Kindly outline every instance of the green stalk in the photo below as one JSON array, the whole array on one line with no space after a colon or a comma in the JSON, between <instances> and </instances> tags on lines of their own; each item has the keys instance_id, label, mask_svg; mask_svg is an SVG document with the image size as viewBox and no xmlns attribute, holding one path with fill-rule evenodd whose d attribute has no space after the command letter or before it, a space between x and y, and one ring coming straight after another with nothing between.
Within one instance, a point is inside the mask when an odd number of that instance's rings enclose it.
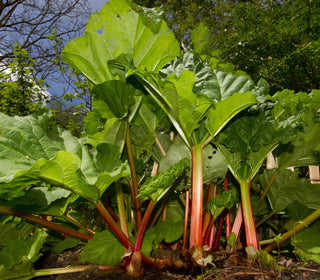
<instances>
[{"instance_id":1,"label":"green stalk","mask_svg":"<svg viewBox=\"0 0 320 280\"><path fill-rule=\"evenodd\" d=\"M275 180L279 172L279 170L277 169L268 183L268 184L265 189L263 193L260 197L259 199L260 201L258 205L257 204L257 209L259 209L263 201L269 190L271 186Z\"/></svg>"},{"instance_id":2,"label":"green stalk","mask_svg":"<svg viewBox=\"0 0 320 280\"><path fill-rule=\"evenodd\" d=\"M16 216L24 219L41 225L45 227L74 237L82 240L87 241L93 238L93 236L88 234L84 234L74 230L68 228L49 221L43 218L27 213L22 212L8 207L2 206L0 206L0 213Z\"/></svg>"},{"instance_id":3,"label":"green stalk","mask_svg":"<svg viewBox=\"0 0 320 280\"><path fill-rule=\"evenodd\" d=\"M126 145L128 157L128 160L130 167L132 182L131 189L136 215L136 229L139 230L142 220L141 203L139 199L137 198L138 194L138 182L136 170L134 160L133 152L131 142L129 125L127 125L126 141Z\"/></svg>"},{"instance_id":4,"label":"green stalk","mask_svg":"<svg viewBox=\"0 0 320 280\"><path fill-rule=\"evenodd\" d=\"M82 272L88 269L92 268L96 268L96 267L100 270L113 270L122 271L121 267L120 266L116 266L100 265L101 266L93 265L87 265L83 266L70 267L60 268L55 268L45 269L35 270L32 274L33 277L39 277L43 276L56 275L72 273Z\"/></svg>"},{"instance_id":5,"label":"green stalk","mask_svg":"<svg viewBox=\"0 0 320 280\"><path fill-rule=\"evenodd\" d=\"M257 222L256 227L256 228L260 227L263 223L270 219L274 214L272 211L271 213L267 214L263 219Z\"/></svg>"},{"instance_id":6,"label":"green stalk","mask_svg":"<svg viewBox=\"0 0 320 280\"><path fill-rule=\"evenodd\" d=\"M67 214L64 215L66 216L64 216L66 220L75 225L79 228L86 232L86 233L90 235L94 235L95 233L95 232L89 229L84 226L70 215L68 212Z\"/></svg>"},{"instance_id":7,"label":"green stalk","mask_svg":"<svg viewBox=\"0 0 320 280\"><path fill-rule=\"evenodd\" d=\"M124 204L122 189L121 183L117 182L116 193L117 204L119 216L120 223L120 227L123 233L128 237L129 237L128 224L127 225L126 210Z\"/></svg>"},{"instance_id":8,"label":"green stalk","mask_svg":"<svg viewBox=\"0 0 320 280\"><path fill-rule=\"evenodd\" d=\"M269 253L273 250L279 247L288 240L294 235L298 233L307 227L316 220L320 218L320 208L318 208L308 216L302 221L298 223L290 230L284 234L282 235L281 239L277 242L275 241L268 245L268 246L263 250Z\"/></svg>"},{"instance_id":9,"label":"green stalk","mask_svg":"<svg viewBox=\"0 0 320 280\"><path fill-rule=\"evenodd\" d=\"M193 246L198 245L202 248L202 210L203 204L202 206L203 192L203 172L202 149L202 144L197 144L192 147L191 153L192 161L192 166L191 199L191 212L190 235L190 245L189 243L190 250Z\"/></svg>"},{"instance_id":10,"label":"green stalk","mask_svg":"<svg viewBox=\"0 0 320 280\"><path fill-rule=\"evenodd\" d=\"M250 195L250 182L245 179L240 179L240 187L241 191L242 207L243 215L245 227L246 236L246 240L247 246L253 245L257 250L259 250L259 246L256 229L254 219L252 208L252 205Z\"/></svg>"}]
</instances>

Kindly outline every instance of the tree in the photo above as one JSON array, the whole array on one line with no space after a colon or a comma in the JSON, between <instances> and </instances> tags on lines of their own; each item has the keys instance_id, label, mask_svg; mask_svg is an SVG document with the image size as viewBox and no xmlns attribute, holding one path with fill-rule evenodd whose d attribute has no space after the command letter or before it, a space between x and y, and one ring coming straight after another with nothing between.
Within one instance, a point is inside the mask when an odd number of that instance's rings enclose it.
<instances>
[{"instance_id":1,"label":"tree","mask_svg":"<svg viewBox=\"0 0 320 280\"><path fill-rule=\"evenodd\" d=\"M18 43L22 49L26 50L31 58L37 62L34 66L35 75L43 80L55 74L59 69L59 65L51 63L61 51L63 47L63 43L54 45L50 36L53 32L56 38L62 42L63 37L67 41L79 35L83 29L90 13L90 9L86 0L67 0L63 1L55 0L8 0L0 2L0 54L1 52L0 62L5 63L10 58L14 58L14 51L12 47L14 43Z\"/></svg>"},{"instance_id":2,"label":"tree","mask_svg":"<svg viewBox=\"0 0 320 280\"><path fill-rule=\"evenodd\" d=\"M6 63L0 64L0 111L11 116L17 115L24 116L34 113L39 113L42 109L43 105L49 102L50 98L49 94L44 86L44 81L38 79L34 76L33 65L35 61L31 58L29 56L25 49L21 49L19 45L15 45L13 52L14 58L10 64Z\"/></svg>"},{"instance_id":3,"label":"tree","mask_svg":"<svg viewBox=\"0 0 320 280\"><path fill-rule=\"evenodd\" d=\"M314 88L319 88L320 74L320 22L318 18L320 7L319 1L290 0L286 1L270 0L235 1L231 0L199 1L165 0L134 0L135 3L150 7L162 5L165 11L164 16L169 26L175 33L178 40L186 44L190 43L190 30L201 22L208 26L212 35L212 49L219 49L222 60L233 63L236 69L245 70L255 81L262 77L270 83L272 93L286 88L298 91L309 91Z\"/></svg>"}]
</instances>

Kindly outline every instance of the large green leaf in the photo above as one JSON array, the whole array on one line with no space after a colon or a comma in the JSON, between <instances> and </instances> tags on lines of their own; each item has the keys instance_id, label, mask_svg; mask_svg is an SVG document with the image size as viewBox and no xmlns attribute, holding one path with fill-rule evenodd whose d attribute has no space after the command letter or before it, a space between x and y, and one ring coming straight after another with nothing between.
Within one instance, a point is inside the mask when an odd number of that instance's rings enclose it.
<instances>
[{"instance_id":1,"label":"large green leaf","mask_svg":"<svg viewBox=\"0 0 320 280\"><path fill-rule=\"evenodd\" d=\"M236 93L223 100L216 103L214 107L211 107L207 114L206 127L210 133L212 137L215 137L233 117L243 110L253 105L257 102L256 99L255 94L251 92L245 93Z\"/></svg>"},{"instance_id":2,"label":"large green leaf","mask_svg":"<svg viewBox=\"0 0 320 280\"><path fill-rule=\"evenodd\" d=\"M0 182L7 182L11 180L17 171L29 170L39 158L50 159L54 157L58 151L66 151L77 155L80 159L87 158L89 153L88 148L84 145L84 141L75 137L69 132L59 128L56 133L48 131L48 120L49 116L45 115L36 117L32 116L20 117L11 117L4 114L0 113L0 162ZM86 161L82 161L82 167L87 170Z\"/></svg>"},{"instance_id":3,"label":"large green leaf","mask_svg":"<svg viewBox=\"0 0 320 280\"><path fill-rule=\"evenodd\" d=\"M302 261L309 262L307 261L312 261L316 262L320 264L320 250L319 239L320 225L320 221L316 221L316 222L305 229L301 232L294 236L291 240L291 242Z\"/></svg>"},{"instance_id":4,"label":"large green leaf","mask_svg":"<svg viewBox=\"0 0 320 280\"><path fill-rule=\"evenodd\" d=\"M29 178L32 180L36 179L40 181L65 188L73 192L94 203L98 200L98 191L96 187L91 185L87 182L80 169L81 165L81 160L74 154L62 151L59 151L53 159L49 160L39 159L31 169L26 171L20 171L16 173L14 179L22 177L23 178Z\"/></svg>"},{"instance_id":5,"label":"large green leaf","mask_svg":"<svg viewBox=\"0 0 320 280\"><path fill-rule=\"evenodd\" d=\"M283 169L289 167L293 167L313 165L320 165L320 154L315 151L317 146L320 144L319 134L320 136L320 124L314 124L314 126L309 130L302 132L297 133L296 139L289 143L285 145L281 145L275 150L274 155L276 159L278 169Z\"/></svg>"},{"instance_id":6,"label":"large green leaf","mask_svg":"<svg viewBox=\"0 0 320 280\"><path fill-rule=\"evenodd\" d=\"M180 54L179 46L173 34L162 19L160 14L157 10L142 8L126 0L109 0L102 8L100 12L93 13L89 19L84 35L73 40L67 44L62 54L63 59L72 67L79 71L95 84L103 83L104 81L114 79L114 63L108 64L108 62L116 60L125 69L129 64L118 58L126 54L126 61L131 60L134 67L148 70L149 71L157 71Z\"/></svg>"},{"instance_id":7,"label":"large green leaf","mask_svg":"<svg viewBox=\"0 0 320 280\"><path fill-rule=\"evenodd\" d=\"M211 100L223 100L236 93L245 93L249 91L253 91L260 94L266 94L267 92L261 90L263 82L259 82L257 87L248 76L241 76L229 74L222 71L215 70L210 67L207 62L203 61L201 57L190 52L186 52L182 59L177 58L167 67L161 71L161 75L165 77L174 73L178 76L184 71L188 70L196 74L197 80L194 85L194 91L199 94L207 95Z\"/></svg>"},{"instance_id":8,"label":"large green leaf","mask_svg":"<svg viewBox=\"0 0 320 280\"><path fill-rule=\"evenodd\" d=\"M25 117L10 117L4 114L0 113L0 162L1 160L0 169L0 180L3 182L10 181L16 172L20 170L27 170L40 158L50 159L60 150L65 150L64 140L60 137L49 133L48 131L47 116L41 116L37 118L31 116Z\"/></svg>"},{"instance_id":9,"label":"large green leaf","mask_svg":"<svg viewBox=\"0 0 320 280\"><path fill-rule=\"evenodd\" d=\"M267 195L273 212L276 213L284 210L289 205L295 201L299 202L311 209L316 209L320 207L320 189L318 184L311 184L308 179L303 178L299 178L299 173L284 169L279 171L279 173L272 185ZM259 180L262 185L266 186L275 171L276 170L267 170L259 176Z\"/></svg>"},{"instance_id":10,"label":"large green leaf","mask_svg":"<svg viewBox=\"0 0 320 280\"><path fill-rule=\"evenodd\" d=\"M138 78L146 88L150 94L158 104L166 113L180 135L187 145L191 147L193 141L191 135L198 127L199 122L203 119L207 111L213 103L207 96L195 94L193 91L193 87L196 80L197 79L194 73L187 70L185 70L178 76L175 74L168 75L165 80L160 80L156 81L155 76L144 77L140 76Z\"/></svg>"},{"instance_id":11,"label":"large green leaf","mask_svg":"<svg viewBox=\"0 0 320 280\"><path fill-rule=\"evenodd\" d=\"M216 182L219 178L224 178L228 170L228 164L224 156L220 151L216 149L211 145L207 145L203 150L203 182L208 184L212 182Z\"/></svg>"},{"instance_id":12,"label":"large green leaf","mask_svg":"<svg viewBox=\"0 0 320 280\"><path fill-rule=\"evenodd\" d=\"M128 122L115 117L114 117L107 120L104 126L104 130L100 132L98 132L92 135L88 136L86 143L87 143L95 147L99 145L100 144L105 143L112 144L118 147L120 153L123 149L125 144L125 139L128 123Z\"/></svg>"},{"instance_id":13,"label":"large green leaf","mask_svg":"<svg viewBox=\"0 0 320 280\"><path fill-rule=\"evenodd\" d=\"M277 129L276 131L275 122L271 119L263 112L256 115L246 116L240 117L227 126L219 135L218 142L217 144L220 150L227 160L230 170L237 179L245 179L252 180L268 154L270 152L278 145L279 141L276 135Z\"/></svg>"},{"instance_id":14,"label":"large green leaf","mask_svg":"<svg viewBox=\"0 0 320 280\"><path fill-rule=\"evenodd\" d=\"M42 230L25 223L22 227L18 228L13 225L2 225L0 229L6 233L4 237L2 234L2 249L0 252L0 279L31 279L33 271L34 271L33 264L41 255L40 251L48 235Z\"/></svg>"},{"instance_id":15,"label":"large green leaf","mask_svg":"<svg viewBox=\"0 0 320 280\"><path fill-rule=\"evenodd\" d=\"M32 213L36 213L54 216L64 215L67 207L69 203L74 197L69 195L72 193L66 189L58 188L41 186L37 187L31 187L26 190L18 197L11 199L8 193L4 193L2 189L4 186L11 187L7 189L13 193L15 188L7 184L5 185L1 185L1 196L0 204L4 206L10 207L24 212Z\"/></svg>"},{"instance_id":16,"label":"large green leaf","mask_svg":"<svg viewBox=\"0 0 320 280\"><path fill-rule=\"evenodd\" d=\"M135 113L136 109L139 105L142 98L138 96L136 91L134 87L122 81L118 80L113 80L111 81L107 81L101 84L95 86L92 91L93 95L100 100L104 101L105 105L104 109L109 111L113 113L114 117L121 119L129 119L131 106L135 105L134 107L135 109L133 113ZM134 98L136 94L138 98Z\"/></svg>"},{"instance_id":17,"label":"large green leaf","mask_svg":"<svg viewBox=\"0 0 320 280\"><path fill-rule=\"evenodd\" d=\"M124 254L123 246L118 240L110 231L106 230L106 231L96 233L93 239L88 242L84 249L81 253L81 261L88 262L101 265L105 264L106 265L120 265L121 258Z\"/></svg>"}]
</instances>

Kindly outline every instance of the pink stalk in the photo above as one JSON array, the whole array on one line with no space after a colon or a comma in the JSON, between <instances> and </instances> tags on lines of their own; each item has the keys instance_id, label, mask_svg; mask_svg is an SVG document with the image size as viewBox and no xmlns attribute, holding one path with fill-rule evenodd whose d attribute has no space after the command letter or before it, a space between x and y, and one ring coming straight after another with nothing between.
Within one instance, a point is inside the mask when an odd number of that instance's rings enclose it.
<instances>
[{"instance_id":1,"label":"pink stalk","mask_svg":"<svg viewBox=\"0 0 320 280\"><path fill-rule=\"evenodd\" d=\"M202 206L203 192L203 172L202 149L202 144L197 144L192 147L191 153L192 159L192 175L191 192L192 198L191 213L190 234L190 238L189 249L196 245L202 247L202 210L203 204Z\"/></svg>"},{"instance_id":2,"label":"pink stalk","mask_svg":"<svg viewBox=\"0 0 320 280\"><path fill-rule=\"evenodd\" d=\"M182 248L184 249L186 248L188 227L189 212L190 204L190 191L188 190L186 190L185 195L185 211L184 224L184 228L183 239Z\"/></svg>"},{"instance_id":3,"label":"pink stalk","mask_svg":"<svg viewBox=\"0 0 320 280\"><path fill-rule=\"evenodd\" d=\"M259 249L259 245L257 235L254 218L252 209L252 205L250 195L250 182L249 182L245 179L241 179L240 182L241 193L242 207L244 221L246 237L246 245L248 246L253 245L258 251Z\"/></svg>"},{"instance_id":4,"label":"pink stalk","mask_svg":"<svg viewBox=\"0 0 320 280\"><path fill-rule=\"evenodd\" d=\"M203 240L205 238L206 232L209 225L211 219L211 215L209 211L205 210L204 213L203 221L202 236ZM216 188L213 183L211 183L208 188L205 205L207 205L208 201L213 197L214 192ZM206 245L206 243L203 244Z\"/></svg>"},{"instance_id":5,"label":"pink stalk","mask_svg":"<svg viewBox=\"0 0 320 280\"><path fill-rule=\"evenodd\" d=\"M211 249L213 246L214 239L215 229L215 225L213 222L213 224L210 231L208 243L208 245Z\"/></svg>"},{"instance_id":6,"label":"pink stalk","mask_svg":"<svg viewBox=\"0 0 320 280\"><path fill-rule=\"evenodd\" d=\"M230 234L227 240L227 251L229 251L231 253L233 251L238 239L241 227L243 222L242 207L241 203L239 203L237 212L233 225L231 232L232 233L234 234L234 238L230 239Z\"/></svg>"},{"instance_id":7,"label":"pink stalk","mask_svg":"<svg viewBox=\"0 0 320 280\"><path fill-rule=\"evenodd\" d=\"M238 209L235 220L234 221L233 225L232 230L231 232L235 234L237 238L238 238L242 223L243 222L242 207L241 203L239 203Z\"/></svg>"},{"instance_id":8,"label":"pink stalk","mask_svg":"<svg viewBox=\"0 0 320 280\"><path fill-rule=\"evenodd\" d=\"M230 211L231 210L227 209L226 220L226 239L228 239L229 234L230 236L231 230L231 220ZM225 190L229 190L228 186L229 180L229 178L227 174L224 179L224 188Z\"/></svg>"}]
</instances>

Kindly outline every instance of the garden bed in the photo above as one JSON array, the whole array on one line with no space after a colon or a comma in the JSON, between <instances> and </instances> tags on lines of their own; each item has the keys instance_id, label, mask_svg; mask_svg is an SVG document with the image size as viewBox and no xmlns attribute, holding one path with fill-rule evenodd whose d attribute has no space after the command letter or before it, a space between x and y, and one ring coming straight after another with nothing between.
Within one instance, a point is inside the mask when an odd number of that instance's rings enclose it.
<instances>
[{"instance_id":1,"label":"garden bed","mask_svg":"<svg viewBox=\"0 0 320 280\"><path fill-rule=\"evenodd\" d=\"M154 269L145 267L144 275L138 279L144 280L155 279L159 280L164 279L174 279L187 280L204 279L208 280L213 279L221 279L236 280L240 279L253 280L264 280L273 279L288 280L292 279L297 280L316 280L320 279L320 265L312 262L307 263L302 262L291 256L281 256L275 267L270 267L254 264L247 259L242 253L238 253L227 255L223 249L213 253L214 261L217 267L211 267L204 270L192 264L192 261L185 260L183 268L172 267L165 271L158 271ZM114 267L114 269L107 269L107 266L100 266L93 265L88 267L89 263L81 263L79 254L80 248L66 251L59 255L52 253L43 256L37 263L38 268L53 268L73 266L80 266L87 267L84 271L74 273L60 274L34 278L34 280L67 280L72 279L74 280L91 279L89 280L136 279L123 273L120 267ZM182 261L186 254L179 250L160 250L155 255L165 261L172 264L178 261Z\"/></svg>"}]
</instances>

